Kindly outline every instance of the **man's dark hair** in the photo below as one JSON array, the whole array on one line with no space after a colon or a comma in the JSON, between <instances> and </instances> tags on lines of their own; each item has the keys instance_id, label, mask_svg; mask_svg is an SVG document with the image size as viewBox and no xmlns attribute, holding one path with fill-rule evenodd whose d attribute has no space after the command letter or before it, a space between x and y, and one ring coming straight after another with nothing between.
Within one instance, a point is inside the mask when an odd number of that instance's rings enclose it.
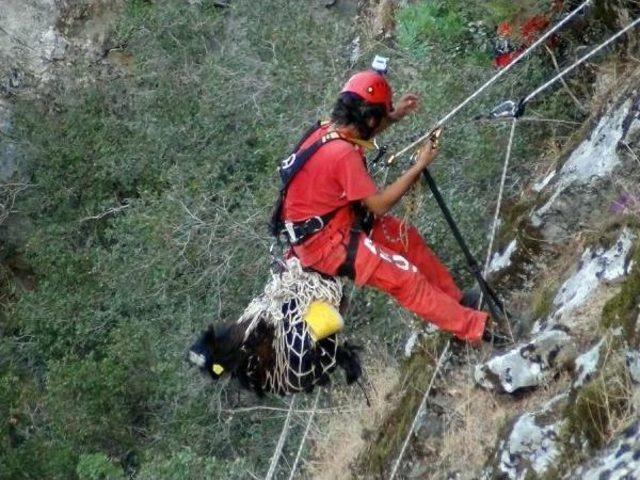
<instances>
[{"instance_id":1,"label":"man's dark hair","mask_svg":"<svg viewBox=\"0 0 640 480\"><path fill-rule=\"evenodd\" d=\"M357 128L360 138L365 139L370 139L375 129L386 115L386 110L383 105L366 103L359 95L349 92L344 92L340 94L331 114L331 119L336 125L343 126L352 125ZM371 118L375 120L372 127L369 124Z\"/></svg>"}]
</instances>

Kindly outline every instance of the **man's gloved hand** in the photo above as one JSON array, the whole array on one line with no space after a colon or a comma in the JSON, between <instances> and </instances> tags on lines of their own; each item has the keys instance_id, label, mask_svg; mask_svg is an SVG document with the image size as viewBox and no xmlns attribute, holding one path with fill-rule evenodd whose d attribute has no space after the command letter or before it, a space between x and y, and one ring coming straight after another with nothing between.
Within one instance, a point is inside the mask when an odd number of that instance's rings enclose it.
<instances>
[{"instance_id":1,"label":"man's gloved hand","mask_svg":"<svg viewBox=\"0 0 640 480\"><path fill-rule=\"evenodd\" d=\"M417 110L420 105L420 101L418 96L414 94L409 93L404 95L397 101L394 109L388 115L391 121L396 122L400 120L407 115Z\"/></svg>"}]
</instances>

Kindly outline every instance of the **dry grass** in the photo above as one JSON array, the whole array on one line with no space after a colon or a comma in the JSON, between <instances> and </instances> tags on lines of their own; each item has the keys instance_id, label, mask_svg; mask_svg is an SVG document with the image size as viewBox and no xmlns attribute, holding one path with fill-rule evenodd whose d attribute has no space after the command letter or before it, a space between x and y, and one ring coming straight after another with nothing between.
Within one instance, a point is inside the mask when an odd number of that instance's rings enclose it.
<instances>
[{"instance_id":1,"label":"dry grass","mask_svg":"<svg viewBox=\"0 0 640 480\"><path fill-rule=\"evenodd\" d=\"M537 390L535 395L527 395L519 398L507 395L499 395L476 387L471 371L459 371L448 380L444 393L447 397L444 402L449 406L445 413L445 427L441 446L434 460L431 479L445 478L449 472L458 472L460 480L476 479L493 453L499 436L507 422L523 412L535 410L567 388L571 380L569 375L563 375L555 381Z\"/></svg>"},{"instance_id":2,"label":"dry grass","mask_svg":"<svg viewBox=\"0 0 640 480\"><path fill-rule=\"evenodd\" d=\"M309 473L311 478L318 480L329 480L350 478L351 474L351 464L370 442L369 437L375 433L386 416L387 412L391 410L396 398L394 392L398 392L399 371L394 361L385 357L368 360L368 374L370 383L369 394L371 406L367 407L363 400L354 400L362 403L355 413L352 408L348 412L332 415L321 427L317 435L312 439L313 445L314 459L309 464ZM354 399L344 392L340 392L333 401L338 404L353 403Z\"/></svg>"}]
</instances>

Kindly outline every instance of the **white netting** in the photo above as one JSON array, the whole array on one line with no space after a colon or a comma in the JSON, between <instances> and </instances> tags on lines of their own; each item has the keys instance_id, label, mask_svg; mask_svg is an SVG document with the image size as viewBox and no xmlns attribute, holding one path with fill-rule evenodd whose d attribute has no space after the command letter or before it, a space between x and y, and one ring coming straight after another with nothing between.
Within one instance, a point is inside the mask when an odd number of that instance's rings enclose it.
<instances>
[{"instance_id":1,"label":"white netting","mask_svg":"<svg viewBox=\"0 0 640 480\"><path fill-rule=\"evenodd\" d=\"M336 366L337 341L335 334L317 342L312 341L307 325L301 317L312 301L323 300L338 309L342 295L342 282L338 279L328 278L316 273L303 270L297 258L292 258L286 261L286 267L282 273L275 273L261 295L253 299L240 318L237 323L247 323L245 337L245 341L261 321L274 326L273 348L275 353L274 368L268 369L262 386L265 391L281 394L287 394L311 390L314 385L327 380L327 373ZM257 366L249 364L249 371Z\"/></svg>"}]
</instances>

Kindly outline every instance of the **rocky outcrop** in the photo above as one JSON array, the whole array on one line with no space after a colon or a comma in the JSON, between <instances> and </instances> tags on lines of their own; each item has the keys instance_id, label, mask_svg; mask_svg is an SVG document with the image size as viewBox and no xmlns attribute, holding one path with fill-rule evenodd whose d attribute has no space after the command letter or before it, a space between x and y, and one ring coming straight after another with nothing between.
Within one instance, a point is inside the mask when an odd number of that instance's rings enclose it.
<instances>
[{"instance_id":1,"label":"rocky outcrop","mask_svg":"<svg viewBox=\"0 0 640 480\"><path fill-rule=\"evenodd\" d=\"M629 273L634 263L628 258L636 237L629 229L624 229L611 247L587 247L583 253L572 275L561 285L552 302L553 312L549 317L537 323L534 327L533 332L543 331L561 325L566 328L574 328L582 321L580 315L576 315L576 311L592 297L600 286L620 280Z\"/></svg>"},{"instance_id":2,"label":"rocky outcrop","mask_svg":"<svg viewBox=\"0 0 640 480\"><path fill-rule=\"evenodd\" d=\"M26 73L37 77L42 76L52 62L60 60L64 57L68 42L56 28L56 24L60 14L59 9L60 3L52 0L4 0L0 4L0 17L2 21L0 33L0 75L4 77Z\"/></svg>"},{"instance_id":3,"label":"rocky outcrop","mask_svg":"<svg viewBox=\"0 0 640 480\"><path fill-rule=\"evenodd\" d=\"M602 353L603 348L606 344L606 340L603 338L592 348L578 357L575 361L575 376L572 384L572 388L580 388L592 378L597 371L601 363Z\"/></svg>"},{"instance_id":4,"label":"rocky outcrop","mask_svg":"<svg viewBox=\"0 0 640 480\"><path fill-rule=\"evenodd\" d=\"M596 457L585 465L581 466L563 478L573 480L603 480L626 479L637 479L640 474L640 422L636 420L633 424L622 433L618 439L613 442L611 446L607 448Z\"/></svg>"},{"instance_id":5,"label":"rocky outcrop","mask_svg":"<svg viewBox=\"0 0 640 480\"><path fill-rule=\"evenodd\" d=\"M612 104L600 118L597 124L585 140L574 149L563 165L535 186L541 192L550 192L545 203L532 214L531 220L534 227L542 229L546 239L553 241L562 241L569 232L577 230L576 226L587 223L601 213L598 203L603 202L603 197L595 193L597 184L611 175L622 163L621 156L622 151L628 152L629 146L640 130L640 121L638 115L640 108L640 94L632 91L622 102Z\"/></svg>"},{"instance_id":6,"label":"rocky outcrop","mask_svg":"<svg viewBox=\"0 0 640 480\"><path fill-rule=\"evenodd\" d=\"M507 430L503 440L499 443L493 464L483 472L482 478L486 480L498 478L505 479L525 479L530 472L540 476L550 468L561 454L558 436L563 424L561 417L561 412L567 400L567 395L563 394L551 400L539 410L531 413L526 413L517 418Z\"/></svg>"},{"instance_id":7,"label":"rocky outcrop","mask_svg":"<svg viewBox=\"0 0 640 480\"><path fill-rule=\"evenodd\" d=\"M571 337L565 330L549 330L538 334L528 342L520 344L506 353L497 355L488 361L476 366L475 373L475 381L484 388L512 393L525 388L537 387L567 366L572 361L576 354Z\"/></svg>"}]
</instances>

